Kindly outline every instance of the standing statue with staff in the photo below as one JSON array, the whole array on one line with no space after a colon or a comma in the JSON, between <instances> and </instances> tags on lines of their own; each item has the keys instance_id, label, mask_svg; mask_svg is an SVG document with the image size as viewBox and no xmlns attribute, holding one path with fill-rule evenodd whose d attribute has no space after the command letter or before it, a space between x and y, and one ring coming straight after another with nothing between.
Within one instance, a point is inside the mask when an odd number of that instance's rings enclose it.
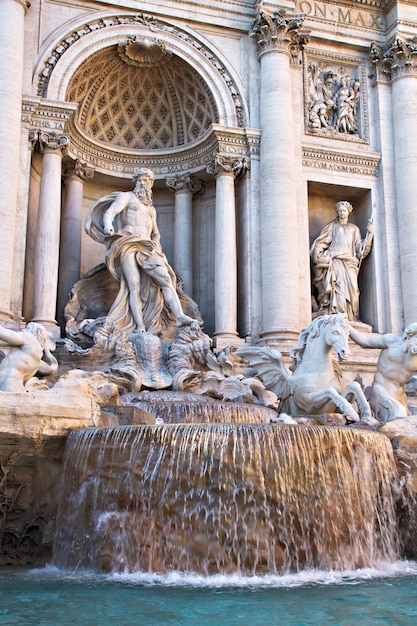
<instances>
[{"instance_id":1,"label":"standing statue with staff","mask_svg":"<svg viewBox=\"0 0 417 626\"><path fill-rule=\"evenodd\" d=\"M318 294L319 314L346 313L348 320L357 320L359 315L359 298L358 275L363 259L368 255L372 246L374 228L372 216L368 222L366 236L362 239L359 227L349 221L349 216L353 209L352 205L346 201L339 201L335 206L337 217L325 226L313 243L310 251L313 267L313 280Z\"/></svg>"}]
</instances>

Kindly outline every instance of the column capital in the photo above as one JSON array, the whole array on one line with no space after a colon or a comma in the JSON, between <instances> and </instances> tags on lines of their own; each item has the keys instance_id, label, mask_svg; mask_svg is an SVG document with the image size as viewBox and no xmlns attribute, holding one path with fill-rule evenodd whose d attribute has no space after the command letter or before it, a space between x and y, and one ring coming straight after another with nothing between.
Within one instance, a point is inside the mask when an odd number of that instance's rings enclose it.
<instances>
[{"instance_id":1,"label":"column capital","mask_svg":"<svg viewBox=\"0 0 417 626\"><path fill-rule=\"evenodd\" d=\"M256 40L259 58L266 52L271 51L283 52L289 55L293 59L297 59L299 53L309 41L309 35L310 31L306 29L301 29L304 19L304 14L291 11L282 7L272 12L260 3L257 10L257 15L252 25L252 30L251 37Z\"/></svg>"},{"instance_id":2,"label":"column capital","mask_svg":"<svg viewBox=\"0 0 417 626\"><path fill-rule=\"evenodd\" d=\"M63 167L63 177L66 179L77 178L83 181L93 178L95 173L94 168L90 167L87 162L83 162L78 159L69 159L65 163Z\"/></svg>"},{"instance_id":3,"label":"column capital","mask_svg":"<svg viewBox=\"0 0 417 626\"><path fill-rule=\"evenodd\" d=\"M41 152L62 151L68 146L69 142L69 135L53 131L49 132L40 131L38 137L39 145Z\"/></svg>"},{"instance_id":4,"label":"column capital","mask_svg":"<svg viewBox=\"0 0 417 626\"><path fill-rule=\"evenodd\" d=\"M375 68L375 77L376 81L389 82L398 77L409 75L417 76L417 36L409 37L405 38L397 33L390 41L384 44L380 44L376 42L372 42L369 53L371 61Z\"/></svg>"},{"instance_id":5,"label":"column capital","mask_svg":"<svg viewBox=\"0 0 417 626\"><path fill-rule=\"evenodd\" d=\"M216 154L211 164L207 166L206 170L209 174L218 175L224 173L230 173L237 177L243 178L250 169L250 159L247 157L228 156L220 154Z\"/></svg>"},{"instance_id":6,"label":"column capital","mask_svg":"<svg viewBox=\"0 0 417 626\"><path fill-rule=\"evenodd\" d=\"M187 174L178 175L166 179L166 185L173 193L184 190L188 192L194 196L200 192L204 192L204 182L198 178L194 177L189 173L185 173Z\"/></svg>"}]
</instances>

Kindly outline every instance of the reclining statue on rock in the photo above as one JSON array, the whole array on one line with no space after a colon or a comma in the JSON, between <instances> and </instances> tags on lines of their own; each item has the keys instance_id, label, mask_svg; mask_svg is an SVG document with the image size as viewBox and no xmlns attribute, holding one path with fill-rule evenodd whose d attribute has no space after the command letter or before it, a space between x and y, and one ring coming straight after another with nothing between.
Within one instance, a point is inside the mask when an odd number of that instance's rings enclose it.
<instances>
[{"instance_id":1,"label":"reclining statue on rock","mask_svg":"<svg viewBox=\"0 0 417 626\"><path fill-rule=\"evenodd\" d=\"M44 376L48 376L57 371L58 363L52 352L56 346L53 338L42 325L30 321L24 330L18 331L0 327L0 340L11 347L9 352L4 356L0 364L0 391L13 392L18 393L27 391L34 376L38 373Z\"/></svg>"},{"instance_id":2,"label":"reclining statue on rock","mask_svg":"<svg viewBox=\"0 0 417 626\"><path fill-rule=\"evenodd\" d=\"M263 347L241 346L236 353L247 360L257 371L266 388L274 392L280 400L279 412L295 416L310 416L319 414L339 412L344 414L348 421L359 421L372 426L378 422L372 417L371 410L360 384L354 381L343 387L341 373L334 362L332 351L335 351L340 361L345 361L349 355L349 329L346 316L342 313L318 317L306 328L300 334L297 345L289 351L293 361L290 374L284 364L282 354L277 350ZM359 410L359 416L351 404L355 400Z\"/></svg>"},{"instance_id":3,"label":"reclining statue on rock","mask_svg":"<svg viewBox=\"0 0 417 626\"><path fill-rule=\"evenodd\" d=\"M410 414L407 403L405 385L417 369L417 323L413 323L406 328L402 336L389 333L381 335L371 335L362 333L350 326L350 336L360 347L367 348L381 349L377 364L377 368L371 388L369 401L373 411L378 419L385 421L398 417L405 417Z\"/></svg>"}]
</instances>

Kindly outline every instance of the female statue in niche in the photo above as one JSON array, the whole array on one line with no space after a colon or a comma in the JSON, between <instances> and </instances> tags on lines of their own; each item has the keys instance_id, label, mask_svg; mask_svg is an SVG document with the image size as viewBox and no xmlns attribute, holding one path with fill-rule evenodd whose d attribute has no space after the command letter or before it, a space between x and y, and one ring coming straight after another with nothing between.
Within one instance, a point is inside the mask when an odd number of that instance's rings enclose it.
<instances>
[{"instance_id":1,"label":"female statue in niche","mask_svg":"<svg viewBox=\"0 0 417 626\"><path fill-rule=\"evenodd\" d=\"M313 243L310 252L313 265L313 280L318 293L319 314L345 313L350 320L358 320L359 310L359 299L358 274L362 260L371 250L374 228L372 218L368 222L366 235L363 241L358 226L349 222L349 216L353 209L352 205L346 201L339 201L335 206L337 217L325 226Z\"/></svg>"}]
</instances>

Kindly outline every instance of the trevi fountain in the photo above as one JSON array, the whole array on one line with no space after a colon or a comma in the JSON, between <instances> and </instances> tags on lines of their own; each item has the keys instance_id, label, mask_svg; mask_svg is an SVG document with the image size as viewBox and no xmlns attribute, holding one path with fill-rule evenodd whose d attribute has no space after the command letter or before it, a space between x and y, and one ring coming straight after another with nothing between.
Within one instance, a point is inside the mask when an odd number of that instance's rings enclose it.
<instances>
[{"instance_id":1,"label":"trevi fountain","mask_svg":"<svg viewBox=\"0 0 417 626\"><path fill-rule=\"evenodd\" d=\"M272 3L250 2L168 3L48 1L5 0L0 9L4 57L1 178L0 378L0 624L111 623L306 624L411 623L417 609L410 600L417 585L417 289L415 239L415 99L417 17L412 3L320 2Z\"/></svg>"}]
</instances>

